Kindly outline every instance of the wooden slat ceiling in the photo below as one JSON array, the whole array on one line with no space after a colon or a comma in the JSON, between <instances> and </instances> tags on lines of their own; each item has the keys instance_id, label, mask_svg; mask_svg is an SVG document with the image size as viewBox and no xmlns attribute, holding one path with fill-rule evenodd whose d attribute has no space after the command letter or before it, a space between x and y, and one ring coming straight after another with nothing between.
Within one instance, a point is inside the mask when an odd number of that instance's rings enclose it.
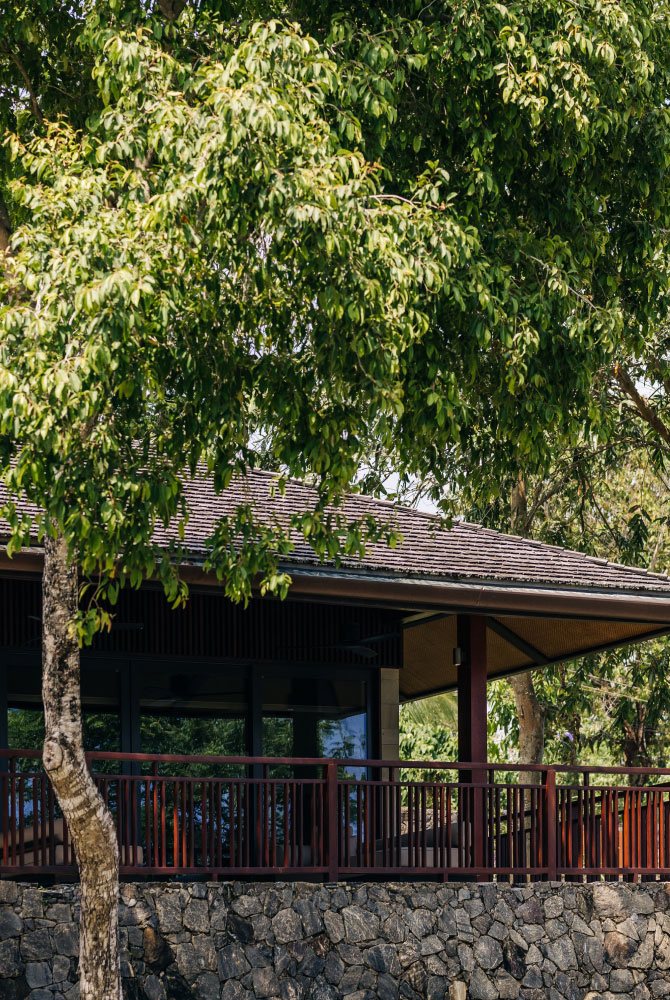
<instances>
[{"instance_id":1,"label":"wooden slat ceiling","mask_svg":"<svg viewBox=\"0 0 670 1000\"><path fill-rule=\"evenodd\" d=\"M658 623L624 622L617 621L501 616L489 619L487 634L488 677L492 678L504 676L531 667L540 667L544 664L573 658L600 649L632 642L660 634L663 628ZM452 615L412 624L405 628L403 638L403 667L400 673L400 694L402 700L411 700L454 688L457 682L457 669L453 662L453 650L457 645L456 616ZM539 654L536 658L528 654L529 645ZM513 636L519 637L518 646L513 643Z\"/></svg>"}]
</instances>

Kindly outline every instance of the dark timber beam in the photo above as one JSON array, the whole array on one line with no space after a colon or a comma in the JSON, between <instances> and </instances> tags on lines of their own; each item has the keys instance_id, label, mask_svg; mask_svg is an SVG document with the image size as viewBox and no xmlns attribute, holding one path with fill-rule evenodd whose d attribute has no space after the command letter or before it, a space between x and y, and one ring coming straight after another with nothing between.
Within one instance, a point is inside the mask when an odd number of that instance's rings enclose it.
<instances>
[{"instance_id":1,"label":"dark timber beam","mask_svg":"<svg viewBox=\"0 0 670 1000\"><path fill-rule=\"evenodd\" d=\"M8 731L8 711L7 667L3 661L0 665L0 749L8 749L9 736ZM0 758L0 771L4 771L8 770L8 758Z\"/></svg>"},{"instance_id":2,"label":"dark timber beam","mask_svg":"<svg viewBox=\"0 0 670 1000\"><path fill-rule=\"evenodd\" d=\"M498 620L489 616L486 620L488 628L530 659L534 665L543 666L549 664L549 659L535 647L526 641L507 626L502 623Z\"/></svg>"},{"instance_id":3,"label":"dark timber beam","mask_svg":"<svg viewBox=\"0 0 670 1000\"><path fill-rule=\"evenodd\" d=\"M486 616L460 614L458 618L457 634L461 660L458 670L458 739L459 761L487 763L487 705L486 694L487 672L486 635Z\"/></svg>"},{"instance_id":4,"label":"dark timber beam","mask_svg":"<svg viewBox=\"0 0 670 1000\"><path fill-rule=\"evenodd\" d=\"M137 669L131 661L127 661L120 669L120 713L121 747L122 752L135 753L141 753L140 736L140 696L137 673ZM125 764L128 773L132 774L139 773L137 763Z\"/></svg>"},{"instance_id":5,"label":"dark timber beam","mask_svg":"<svg viewBox=\"0 0 670 1000\"><path fill-rule=\"evenodd\" d=\"M486 783L487 739L487 624L485 615L473 615L459 614L457 625L458 646L460 657L458 668L458 739L459 761L484 765L480 768L459 772L459 782ZM486 826L485 815L485 789L475 787L471 789L464 789L465 800L459 795L459 829L464 822L471 825L469 840L472 846L472 865L480 869L484 863L484 845ZM463 812L466 799L470 805Z\"/></svg>"}]
</instances>

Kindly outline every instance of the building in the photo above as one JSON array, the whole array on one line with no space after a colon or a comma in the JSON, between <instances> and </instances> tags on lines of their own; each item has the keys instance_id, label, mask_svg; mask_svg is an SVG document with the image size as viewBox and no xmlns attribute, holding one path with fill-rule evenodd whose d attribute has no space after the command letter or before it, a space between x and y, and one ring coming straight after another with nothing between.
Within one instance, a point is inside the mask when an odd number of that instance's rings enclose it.
<instances>
[{"instance_id":1,"label":"building","mask_svg":"<svg viewBox=\"0 0 670 1000\"><path fill-rule=\"evenodd\" d=\"M123 874L284 875L333 879L345 876L540 877L670 873L670 774L649 771L645 786L632 789L617 774L543 767L537 784L530 768L486 766L486 682L491 679L670 632L669 578L460 522L447 530L431 515L358 496L348 498L343 512L353 519L369 513L392 524L404 537L400 546L371 545L364 559L323 566L301 539L287 565L293 581L286 601L256 597L246 609L231 604L202 568L215 520L245 501L267 520L312 506L311 489L291 481L284 495L275 494L271 474L254 471L218 497L204 478L189 484L188 563L182 568L192 591L185 611L172 611L153 585L121 593L113 629L82 654L82 697L89 724L91 766L118 822ZM2 749L0 874L61 875L75 866L70 843L41 765L36 744L40 713L40 551L36 546L0 563L0 745ZM459 762L435 762L430 781L409 782L398 759L398 710L400 702L451 689L459 691ZM189 753L175 758L172 745L180 728L189 734Z\"/></svg>"}]
</instances>

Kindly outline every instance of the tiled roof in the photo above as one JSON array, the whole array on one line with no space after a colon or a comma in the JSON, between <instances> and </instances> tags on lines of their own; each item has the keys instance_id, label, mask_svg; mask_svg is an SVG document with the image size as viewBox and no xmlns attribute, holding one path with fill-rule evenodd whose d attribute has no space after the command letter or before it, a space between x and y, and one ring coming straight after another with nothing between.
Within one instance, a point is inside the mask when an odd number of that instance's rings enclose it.
<instances>
[{"instance_id":1,"label":"tiled roof","mask_svg":"<svg viewBox=\"0 0 670 1000\"><path fill-rule=\"evenodd\" d=\"M383 542L368 546L364 560L352 559L344 562L344 568L384 571L398 575L557 586L564 587L670 593L670 579L666 575L621 565L573 551L485 528L471 523L457 522L448 530L435 515L361 495L350 495L341 510L351 520L373 513L380 521L390 521L403 537L402 543L392 550ZM276 480L273 474L254 469L243 479L235 480L224 493L216 495L208 478L196 478L186 487L191 514L184 541L195 558L206 553L206 542L217 520L243 503L250 503L260 517L285 519L297 511L312 509L316 495L314 489L290 479L283 496L273 488ZM295 550L289 560L291 564L317 564L318 560L309 545L301 538L295 538ZM166 543L171 533L161 530L156 534L158 543Z\"/></svg>"},{"instance_id":2,"label":"tiled roof","mask_svg":"<svg viewBox=\"0 0 670 1000\"><path fill-rule=\"evenodd\" d=\"M342 561L343 570L374 571L405 577L500 583L601 590L670 594L670 578L666 575L617 564L570 550L499 532L466 522L456 522L448 530L435 515L361 495L351 494L340 510L351 521L372 513L378 521L391 524L402 535L403 541L392 550L383 542L368 545L363 561L353 558ZM217 495L210 479L204 476L194 478L185 486L190 516L183 541L194 561L202 560L208 551L207 541L220 518L233 512L240 504L249 503L261 518L286 521L293 513L312 509L317 496L314 489L296 480L288 480L283 496L275 487L275 474L251 469L244 478L234 479L228 489ZM294 536L295 550L285 561L292 565L315 566L320 564L314 552L301 536ZM160 546L177 537L177 532L159 527L154 535ZM18 507L35 514L34 506L18 503Z\"/></svg>"}]
</instances>

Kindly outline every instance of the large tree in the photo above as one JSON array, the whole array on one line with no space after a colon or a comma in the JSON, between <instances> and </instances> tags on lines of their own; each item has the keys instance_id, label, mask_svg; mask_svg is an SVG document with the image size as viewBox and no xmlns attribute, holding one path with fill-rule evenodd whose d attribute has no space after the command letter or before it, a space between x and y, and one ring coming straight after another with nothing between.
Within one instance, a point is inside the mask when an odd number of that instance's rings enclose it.
<instances>
[{"instance_id":1,"label":"large tree","mask_svg":"<svg viewBox=\"0 0 670 1000\"><path fill-rule=\"evenodd\" d=\"M311 472L320 482L324 501L335 501L356 471L359 436L376 423L384 435L402 404L398 359L427 327L430 301L447 277L446 256L458 258L469 239L458 227L445 227L430 197L440 178L417 184L412 204L383 199L377 170L358 153L342 150L323 111L340 87L335 67L313 42L295 30L270 25L221 43L221 59L185 67L150 38L109 35L91 42L103 91L119 93L82 135L62 121L45 126L45 136L26 146L16 139L12 150L28 175L10 187L16 225L4 269L5 294L0 351L0 449L9 499L4 511L11 530L10 553L33 532L44 541L43 638L44 761L70 829L82 878L81 995L94 998L119 997L116 914L118 862L114 827L88 772L82 748L78 643L106 620L120 587L157 573L171 601L181 599L177 552L159 551L153 539L154 525L189 516L183 502L183 477L210 473L219 491L254 458L255 441L271 426L274 464L293 473ZM276 555L288 547L287 525L254 525L252 510L242 507L232 522L221 523L212 544L212 563L233 598L247 597L256 573L263 589L283 590L288 582L275 571ZM318 510L296 513L295 527L331 553L340 545L336 522ZM22 494L36 503L34 516L18 517L11 501ZM356 526L348 526L342 544L350 550L358 544ZM89 588L80 612L78 572Z\"/></svg>"},{"instance_id":2,"label":"large tree","mask_svg":"<svg viewBox=\"0 0 670 1000\"><path fill-rule=\"evenodd\" d=\"M382 525L343 525L336 506L367 455L380 448L401 477L429 478L441 492L466 453L477 468L545 467L554 438L570 442L599 423L590 398L591 376L624 346L632 350L664 313L670 197L667 94L670 30L667 5L617 2L578 9L569 2L417 4L408 12L393 5L281 5L299 25L250 22L275 13L272 3L244 5L112 2L99 12L95 3L45 5L36 1L3 9L1 121L13 134L0 163L3 307L0 316L0 450L10 554L35 533L44 543L43 686L46 719L44 759L72 833L82 878L81 996L98 1000L120 996L116 922L117 860L113 827L87 771L82 750L78 644L109 618L119 587L156 575L173 602L185 599L177 551L156 548L154 527L186 518L183 477L210 473L218 492L257 459L284 472L314 478L320 503L287 522L261 526L246 506L213 533L210 564L235 600L249 597L252 582L284 594L290 580L277 573L277 556L290 550L289 527L309 538L320 556L355 551ZM19 495L33 502L32 513L19 518L12 503Z\"/></svg>"}]
</instances>

